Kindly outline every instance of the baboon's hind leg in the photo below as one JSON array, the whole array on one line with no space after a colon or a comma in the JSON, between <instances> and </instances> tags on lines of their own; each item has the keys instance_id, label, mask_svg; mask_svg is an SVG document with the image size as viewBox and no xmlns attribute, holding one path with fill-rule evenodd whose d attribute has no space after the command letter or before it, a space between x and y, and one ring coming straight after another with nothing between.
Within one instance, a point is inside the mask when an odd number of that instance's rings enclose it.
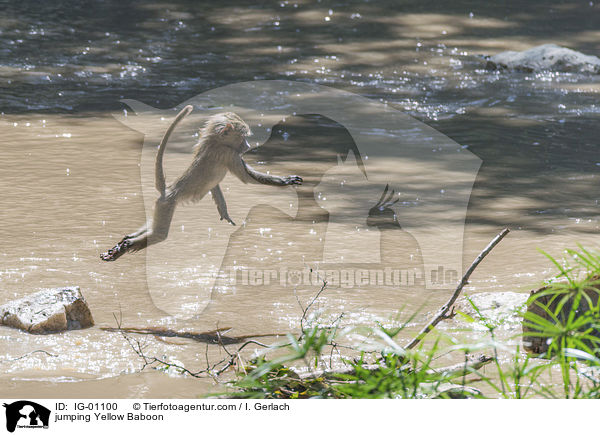
<instances>
[{"instance_id":1,"label":"baboon's hind leg","mask_svg":"<svg viewBox=\"0 0 600 435\"><path fill-rule=\"evenodd\" d=\"M146 225L136 232L124 237L117 245L100 256L103 261L114 261L127 252L135 252L143 249L150 245L161 242L167 238L176 203L174 200L160 198L155 202L154 218L152 222L152 228L148 229Z\"/></svg>"},{"instance_id":2,"label":"baboon's hind leg","mask_svg":"<svg viewBox=\"0 0 600 435\"><path fill-rule=\"evenodd\" d=\"M104 261L114 261L116 260L129 250L129 239L123 238L120 242L106 252L101 254L100 258Z\"/></svg>"},{"instance_id":3,"label":"baboon's hind leg","mask_svg":"<svg viewBox=\"0 0 600 435\"><path fill-rule=\"evenodd\" d=\"M147 232L148 231L148 227L152 225L148 223L146 223L136 231L127 235L123 237L122 241L135 238Z\"/></svg>"},{"instance_id":4,"label":"baboon's hind leg","mask_svg":"<svg viewBox=\"0 0 600 435\"><path fill-rule=\"evenodd\" d=\"M125 236L111 249L101 255L101 259L105 261L114 261L117 259L130 249L130 240L136 238L148 232L148 222L136 231Z\"/></svg>"}]
</instances>

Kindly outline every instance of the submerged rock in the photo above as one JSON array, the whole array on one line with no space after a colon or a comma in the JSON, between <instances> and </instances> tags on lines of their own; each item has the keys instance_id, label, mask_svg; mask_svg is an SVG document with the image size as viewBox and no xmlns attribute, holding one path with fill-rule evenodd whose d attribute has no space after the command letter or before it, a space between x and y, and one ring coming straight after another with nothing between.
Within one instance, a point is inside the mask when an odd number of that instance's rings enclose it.
<instances>
[{"instance_id":1,"label":"submerged rock","mask_svg":"<svg viewBox=\"0 0 600 435\"><path fill-rule=\"evenodd\" d=\"M458 384L447 383L440 385L437 389L437 393L430 398L437 399L447 398L450 399L457 399L480 398L484 398L483 393L479 389L471 387Z\"/></svg>"},{"instance_id":2,"label":"submerged rock","mask_svg":"<svg viewBox=\"0 0 600 435\"><path fill-rule=\"evenodd\" d=\"M0 324L20 329L35 334L42 334L75 329L81 329L93 326L94 322L89 308L78 287L62 287L64 288L46 289L0 306Z\"/></svg>"},{"instance_id":3,"label":"submerged rock","mask_svg":"<svg viewBox=\"0 0 600 435\"><path fill-rule=\"evenodd\" d=\"M527 72L545 71L544 70L563 72L574 72L600 74L600 58L591 55L587 55L570 49L553 44L544 44L521 52L513 51L506 51L490 57L486 57L487 63L485 68L492 69L506 69Z\"/></svg>"},{"instance_id":4,"label":"submerged rock","mask_svg":"<svg viewBox=\"0 0 600 435\"><path fill-rule=\"evenodd\" d=\"M507 292L484 292L470 295L469 298L482 316L497 323L506 322L520 322L520 316L517 316L525 306L527 299L529 295L525 293ZM455 309L473 317L478 317L480 316L466 298L461 298L456 304Z\"/></svg>"}]
</instances>

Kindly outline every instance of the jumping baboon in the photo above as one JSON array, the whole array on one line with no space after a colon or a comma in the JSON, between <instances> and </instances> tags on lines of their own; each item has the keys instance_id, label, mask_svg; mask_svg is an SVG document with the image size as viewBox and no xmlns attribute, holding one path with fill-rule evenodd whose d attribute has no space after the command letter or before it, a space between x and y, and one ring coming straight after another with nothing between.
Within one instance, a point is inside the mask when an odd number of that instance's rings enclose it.
<instances>
[{"instance_id":1,"label":"jumping baboon","mask_svg":"<svg viewBox=\"0 0 600 435\"><path fill-rule=\"evenodd\" d=\"M277 186L283 186L301 184L303 179L294 175L283 177L260 173L251 168L241 157L250 147L245 138L251 133L248 125L237 115L231 112L218 114L211 116L202 130L192 164L188 168L174 183L166 187L162 161L164 152L169 136L179 121L192 111L193 107L189 105L182 109L167 130L159 146L155 167L156 187L160 194L155 204L153 220L147 223L134 233L127 235L114 247L100 256L103 261L114 261L128 251L137 251L166 239L176 205L180 202L191 202L200 201L210 190L221 218L235 225L228 214L226 204L219 184L229 170L244 183L252 182Z\"/></svg>"}]
</instances>

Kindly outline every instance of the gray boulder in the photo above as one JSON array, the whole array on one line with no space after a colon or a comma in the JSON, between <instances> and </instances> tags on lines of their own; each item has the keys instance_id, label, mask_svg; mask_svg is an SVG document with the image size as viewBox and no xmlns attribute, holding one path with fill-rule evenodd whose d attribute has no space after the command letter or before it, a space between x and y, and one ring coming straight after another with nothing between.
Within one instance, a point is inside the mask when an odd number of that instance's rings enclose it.
<instances>
[{"instance_id":1,"label":"gray boulder","mask_svg":"<svg viewBox=\"0 0 600 435\"><path fill-rule=\"evenodd\" d=\"M576 292L564 293L564 288L547 286L531 292L527 302L527 309L522 327L523 333L523 347L529 353L536 355L542 354L548 351L552 334L548 330L546 322L559 325L558 329L571 322L569 318L572 313ZM592 276L587 278L588 286L581 291L587 296L582 299L574 313L575 319L579 319L583 316L588 316L589 321L578 326L577 331L600 340L600 330L595 326L598 322L598 313L596 309L600 295L600 276ZM590 349L596 349L600 346L594 340L582 340ZM539 321L540 318L547 322ZM547 313L552 312L553 316Z\"/></svg>"},{"instance_id":2,"label":"gray boulder","mask_svg":"<svg viewBox=\"0 0 600 435\"><path fill-rule=\"evenodd\" d=\"M42 334L75 329L83 329L94 325L93 319L88 306L78 287L63 287L65 288L46 289L0 306L0 325L8 326L36 334Z\"/></svg>"},{"instance_id":3,"label":"gray boulder","mask_svg":"<svg viewBox=\"0 0 600 435\"><path fill-rule=\"evenodd\" d=\"M600 74L600 58L591 55L587 55L570 49L553 44L544 44L521 52L513 51L506 51L493 56L486 57L487 62L486 68L494 70L501 70L505 69L526 72L548 71L567 72L589 73L596 74Z\"/></svg>"}]
</instances>

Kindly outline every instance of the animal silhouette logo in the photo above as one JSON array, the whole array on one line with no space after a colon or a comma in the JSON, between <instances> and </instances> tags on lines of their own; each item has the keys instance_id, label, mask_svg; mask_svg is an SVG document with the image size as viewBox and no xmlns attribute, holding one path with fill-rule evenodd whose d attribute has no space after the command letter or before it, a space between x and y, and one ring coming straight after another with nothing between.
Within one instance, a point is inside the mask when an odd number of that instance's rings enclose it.
<instances>
[{"instance_id":1,"label":"animal silhouette logo","mask_svg":"<svg viewBox=\"0 0 600 435\"><path fill-rule=\"evenodd\" d=\"M51 411L43 406L31 401L22 400L8 404L4 403L6 418L6 427L8 432L14 432L17 427L22 428L48 428L50 415Z\"/></svg>"},{"instance_id":2,"label":"animal silhouette logo","mask_svg":"<svg viewBox=\"0 0 600 435\"><path fill-rule=\"evenodd\" d=\"M332 193L317 199L318 206L330 214L330 222L322 235L308 218L306 231L297 231L299 240L289 240L295 246L313 236L315 243L324 243L322 261L382 263L376 254L365 256L348 250L342 241L352 241L353 248L367 242L372 247L380 240L382 231L388 236L409 235L412 243L419 248L425 289L453 289L462 266L463 235L469 198L481 161L476 155L436 130L388 106L348 92L309 83L266 80L233 84L208 91L183 102L194 106L194 111L173 134L164 164L167 174L181 174L188 165L197 128L215 113L233 111L253 129L252 148L246 155L256 158L257 167L279 159L273 170L282 170L283 165L293 161L295 172L310 173L310 159L323 166L328 155L337 155L348 162L335 168L328 178L314 174L315 184L306 176L302 189L289 187L275 190L262 186L244 185L226 175L221 187L228 202L229 215L239 222L237 227L221 223L208 195L198 206L181 208L174 217L168 239L145 250L147 287L154 304L168 314L189 319L203 312L215 294L234 292L232 288L221 288L224 259L235 235L245 230L251 208L268 205L292 225L298 226L307 210L302 204L307 202L308 188L321 182L320 190ZM156 144L178 110L160 110L133 100L122 100L132 109L114 116L120 122L144 134L140 165L142 192L148 221L152 219L156 197L155 182ZM288 135L277 136L277 128L284 119L316 113L344 127L353 146L342 149L332 149L317 137L309 138L295 150L285 146L289 141ZM387 231L392 227L377 223L386 212L401 230ZM393 195L373 210L386 186ZM275 237L273 226L265 225L257 229L263 238L265 230ZM269 141L279 140L280 150L269 147ZM267 256L285 250L268 247ZM243 246L252 250L258 243L253 242ZM450 279L439 280L440 270ZM253 255L244 254L239 261ZM279 150L289 154L280 156Z\"/></svg>"}]
</instances>

